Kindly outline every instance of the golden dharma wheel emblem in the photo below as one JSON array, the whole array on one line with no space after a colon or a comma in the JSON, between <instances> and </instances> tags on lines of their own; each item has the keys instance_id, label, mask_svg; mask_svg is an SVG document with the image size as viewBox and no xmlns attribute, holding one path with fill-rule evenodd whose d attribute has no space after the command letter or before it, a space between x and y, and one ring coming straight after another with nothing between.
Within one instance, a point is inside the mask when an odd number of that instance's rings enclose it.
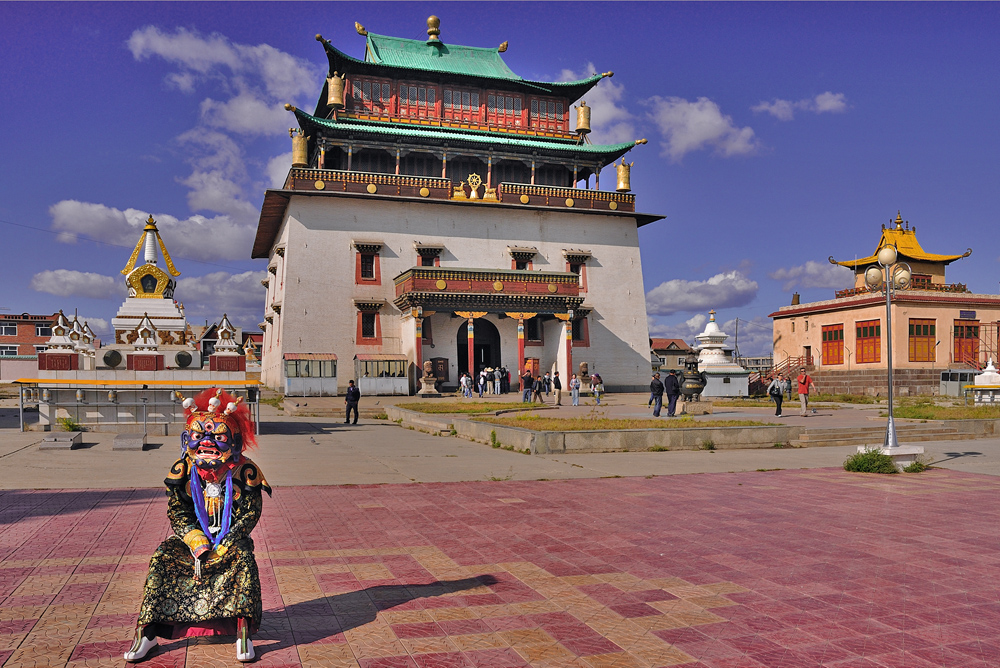
<instances>
[{"instance_id":1,"label":"golden dharma wheel emblem","mask_svg":"<svg viewBox=\"0 0 1000 668\"><path fill-rule=\"evenodd\" d=\"M555 284L550 283L549 285L548 283L548 291L551 293L556 293L558 289L557 285Z\"/></svg>"},{"instance_id":2,"label":"golden dharma wheel emblem","mask_svg":"<svg viewBox=\"0 0 1000 668\"><path fill-rule=\"evenodd\" d=\"M421 187L419 191L419 195L422 197L428 197L430 193L429 189L425 187Z\"/></svg>"},{"instance_id":3,"label":"golden dharma wheel emblem","mask_svg":"<svg viewBox=\"0 0 1000 668\"><path fill-rule=\"evenodd\" d=\"M528 195L526 195L522 194L520 197L520 203L525 204L529 203L530 199Z\"/></svg>"},{"instance_id":4,"label":"golden dharma wheel emblem","mask_svg":"<svg viewBox=\"0 0 1000 668\"><path fill-rule=\"evenodd\" d=\"M375 194L377 191L377 186L371 183L367 185L367 192L371 194Z\"/></svg>"},{"instance_id":5,"label":"golden dharma wheel emblem","mask_svg":"<svg viewBox=\"0 0 1000 668\"><path fill-rule=\"evenodd\" d=\"M609 208L612 210L617 210L618 208L618 203L614 201L613 201L609 203Z\"/></svg>"},{"instance_id":6,"label":"golden dharma wheel emblem","mask_svg":"<svg viewBox=\"0 0 1000 668\"><path fill-rule=\"evenodd\" d=\"M436 282L436 286L438 290L442 290L446 289L447 285L446 281L440 279Z\"/></svg>"},{"instance_id":7,"label":"golden dharma wheel emblem","mask_svg":"<svg viewBox=\"0 0 1000 668\"><path fill-rule=\"evenodd\" d=\"M324 190L325 188L325 182L321 180L317 180L316 182L315 180L314 186L316 190Z\"/></svg>"},{"instance_id":8,"label":"golden dharma wheel emblem","mask_svg":"<svg viewBox=\"0 0 1000 668\"><path fill-rule=\"evenodd\" d=\"M502 282L500 281L495 281L493 285L494 290L497 291L502 291L504 286Z\"/></svg>"},{"instance_id":9,"label":"golden dharma wheel emblem","mask_svg":"<svg viewBox=\"0 0 1000 668\"><path fill-rule=\"evenodd\" d=\"M567 198L565 201L566 206L569 207L573 207L574 205L574 200L571 198Z\"/></svg>"}]
</instances>

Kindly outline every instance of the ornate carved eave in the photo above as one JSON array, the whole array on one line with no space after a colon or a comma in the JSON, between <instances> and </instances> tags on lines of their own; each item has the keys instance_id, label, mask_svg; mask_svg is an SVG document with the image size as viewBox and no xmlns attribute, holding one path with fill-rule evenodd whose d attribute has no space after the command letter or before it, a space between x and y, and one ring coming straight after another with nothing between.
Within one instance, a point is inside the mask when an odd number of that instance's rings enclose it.
<instances>
[{"instance_id":1,"label":"ornate carved eave","mask_svg":"<svg viewBox=\"0 0 1000 668\"><path fill-rule=\"evenodd\" d=\"M262 331L266 331L267 323L268 322L260 322L262 323L258 323L258 328Z\"/></svg>"},{"instance_id":2,"label":"ornate carved eave","mask_svg":"<svg viewBox=\"0 0 1000 668\"><path fill-rule=\"evenodd\" d=\"M374 254L379 253L384 245L384 243L380 241L366 240L352 240L352 245L359 253L370 254Z\"/></svg>"},{"instance_id":3,"label":"ornate carved eave","mask_svg":"<svg viewBox=\"0 0 1000 668\"><path fill-rule=\"evenodd\" d=\"M266 288L270 287L269 286L269 279L265 278L260 281L261 285Z\"/></svg>"},{"instance_id":4,"label":"ornate carved eave","mask_svg":"<svg viewBox=\"0 0 1000 668\"><path fill-rule=\"evenodd\" d=\"M586 263L592 256L591 251L574 249L563 249L562 253L567 262L572 263Z\"/></svg>"},{"instance_id":5,"label":"ornate carved eave","mask_svg":"<svg viewBox=\"0 0 1000 668\"><path fill-rule=\"evenodd\" d=\"M374 312L378 312L388 303L384 300L372 300L354 299L353 301L354 305L358 311L370 313Z\"/></svg>"},{"instance_id":6,"label":"ornate carved eave","mask_svg":"<svg viewBox=\"0 0 1000 668\"><path fill-rule=\"evenodd\" d=\"M538 253L537 248L531 247L526 247L508 246L507 249L512 258L518 261L531 261Z\"/></svg>"},{"instance_id":7,"label":"ornate carved eave","mask_svg":"<svg viewBox=\"0 0 1000 668\"><path fill-rule=\"evenodd\" d=\"M404 311L421 305L424 309L445 310L484 311L492 313L519 312L531 312L543 314L566 313L570 310L577 310L584 298L571 296L488 294L435 292L408 292L399 296L394 302L396 307Z\"/></svg>"},{"instance_id":8,"label":"ornate carved eave","mask_svg":"<svg viewBox=\"0 0 1000 668\"><path fill-rule=\"evenodd\" d=\"M443 244L429 244L414 242L414 248L421 257L428 258L432 258L440 256L444 248Z\"/></svg>"},{"instance_id":9,"label":"ornate carved eave","mask_svg":"<svg viewBox=\"0 0 1000 668\"><path fill-rule=\"evenodd\" d=\"M276 256L284 257L285 255L285 246L283 245L279 245L274 248L274 252Z\"/></svg>"}]
</instances>

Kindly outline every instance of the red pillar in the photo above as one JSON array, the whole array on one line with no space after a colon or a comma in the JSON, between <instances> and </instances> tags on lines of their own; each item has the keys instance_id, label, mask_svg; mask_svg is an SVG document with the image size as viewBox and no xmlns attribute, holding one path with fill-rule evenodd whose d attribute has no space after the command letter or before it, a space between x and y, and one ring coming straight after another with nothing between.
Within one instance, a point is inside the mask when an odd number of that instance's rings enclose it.
<instances>
[{"instance_id":1,"label":"red pillar","mask_svg":"<svg viewBox=\"0 0 1000 668\"><path fill-rule=\"evenodd\" d=\"M422 322L423 318L418 315L415 318L415 349L416 353L415 355L418 377L419 379L423 374L422 361Z\"/></svg>"},{"instance_id":2,"label":"red pillar","mask_svg":"<svg viewBox=\"0 0 1000 668\"><path fill-rule=\"evenodd\" d=\"M523 377L524 372L525 356L524 322L524 317L518 317L517 335L518 337L518 365L517 369L518 377ZM525 389L522 385L521 390Z\"/></svg>"},{"instance_id":3,"label":"red pillar","mask_svg":"<svg viewBox=\"0 0 1000 668\"><path fill-rule=\"evenodd\" d=\"M566 364L567 368L565 372L566 380L567 383L572 374L573 370L572 349L573 345L572 330L572 318L566 321L566 339L565 343L566 347Z\"/></svg>"},{"instance_id":4,"label":"red pillar","mask_svg":"<svg viewBox=\"0 0 1000 668\"><path fill-rule=\"evenodd\" d=\"M475 378L474 346L474 317L468 317L467 334L468 358L469 374Z\"/></svg>"}]
</instances>

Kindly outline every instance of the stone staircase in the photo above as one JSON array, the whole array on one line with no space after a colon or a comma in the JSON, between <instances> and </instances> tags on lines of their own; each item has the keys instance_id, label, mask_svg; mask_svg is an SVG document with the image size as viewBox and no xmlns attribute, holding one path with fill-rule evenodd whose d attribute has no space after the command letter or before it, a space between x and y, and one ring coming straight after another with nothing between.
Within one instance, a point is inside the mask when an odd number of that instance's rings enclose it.
<instances>
[{"instance_id":1,"label":"stone staircase","mask_svg":"<svg viewBox=\"0 0 1000 668\"><path fill-rule=\"evenodd\" d=\"M840 428L808 428L800 435L797 445L802 447L874 445L879 446L883 443L886 429L885 423L875 426ZM976 436L957 426L944 423L925 423L909 424L896 422L897 439L902 443L975 439Z\"/></svg>"}]
</instances>

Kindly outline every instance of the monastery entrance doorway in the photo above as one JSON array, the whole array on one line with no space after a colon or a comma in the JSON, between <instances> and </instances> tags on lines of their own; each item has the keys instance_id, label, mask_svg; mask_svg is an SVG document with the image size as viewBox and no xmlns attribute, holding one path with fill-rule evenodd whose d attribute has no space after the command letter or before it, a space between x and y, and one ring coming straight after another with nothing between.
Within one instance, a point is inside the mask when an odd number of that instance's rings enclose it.
<instances>
[{"instance_id":1,"label":"monastery entrance doorway","mask_svg":"<svg viewBox=\"0 0 1000 668\"><path fill-rule=\"evenodd\" d=\"M495 368L501 366L501 359L500 336L499 331L493 323L483 318L474 319L473 358L474 366L471 370L475 373L488 367ZM463 322L458 329L456 338L457 350L457 357L459 373L469 369L468 356L467 322Z\"/></svg>"}]
</instances>

